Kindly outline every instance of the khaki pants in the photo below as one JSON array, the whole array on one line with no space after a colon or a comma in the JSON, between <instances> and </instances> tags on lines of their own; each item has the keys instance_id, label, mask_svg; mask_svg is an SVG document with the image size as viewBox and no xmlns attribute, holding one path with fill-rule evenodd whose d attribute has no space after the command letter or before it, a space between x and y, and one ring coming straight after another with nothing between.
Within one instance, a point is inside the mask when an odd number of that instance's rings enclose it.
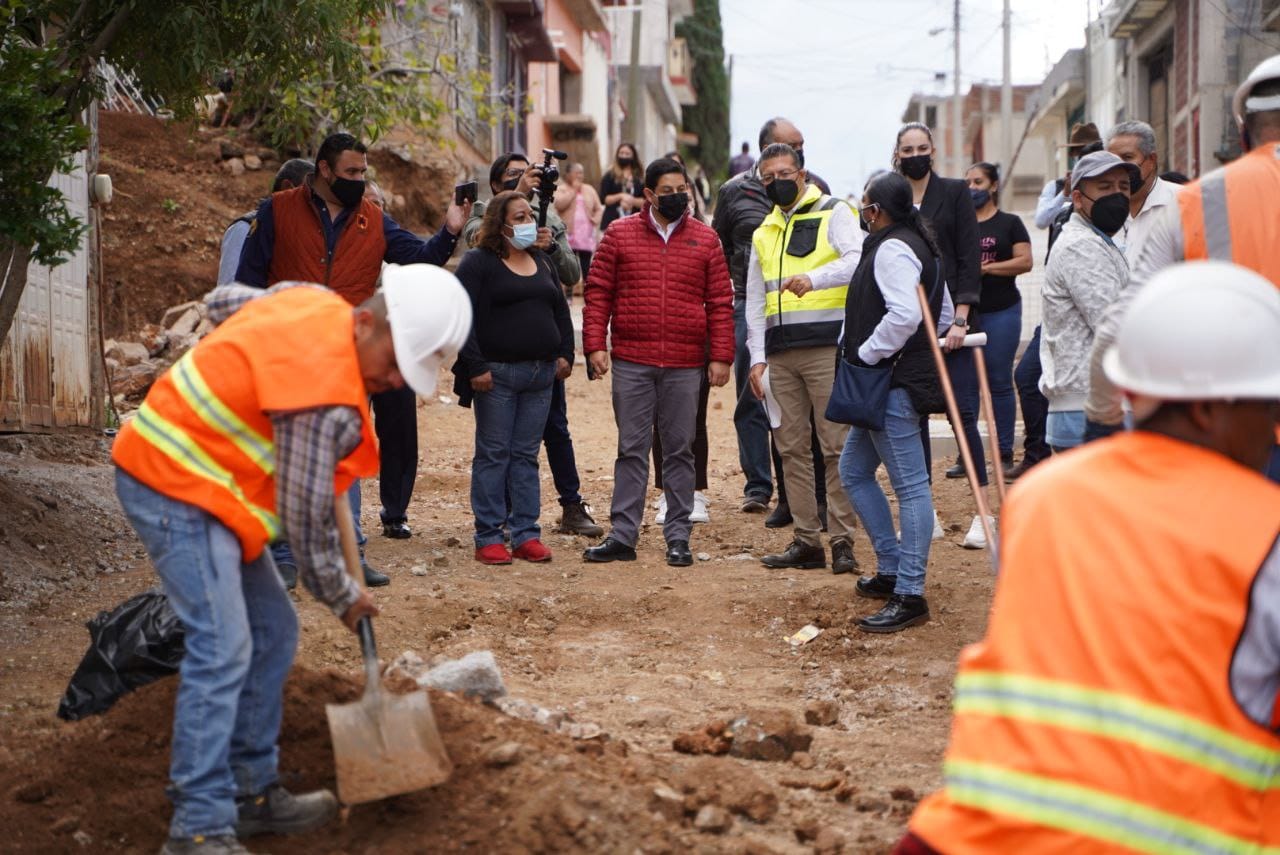
<instances>
[{"instance_id":1,"label":"khaki pants","mask_svg":"<svg viewBox=\"0 0 1280 855\"><path fill-rule=\"evenodd\" d=\"M781 426L772 433L782 461L790 509L794 518L794 536L797 541L814 546L821 546L821 527L814 490L814 471L811 442L810 415L812 410L820 447L826 464L827 510L831 540L851 541L855 523L854 514L839 477L839 460L849 430L848 426L828 421L824 416L834 382L836 348L832 346L790 349L767 356L770 387L781 411Z\"/></svg>"}]
</instances>

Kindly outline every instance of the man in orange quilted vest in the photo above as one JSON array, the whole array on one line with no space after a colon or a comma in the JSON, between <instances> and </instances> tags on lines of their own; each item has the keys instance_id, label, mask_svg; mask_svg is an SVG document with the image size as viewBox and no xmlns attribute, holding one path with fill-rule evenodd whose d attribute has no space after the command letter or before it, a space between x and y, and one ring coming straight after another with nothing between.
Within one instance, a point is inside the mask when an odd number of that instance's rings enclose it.
<instances>
[{"instance_id":1,"label":"man in orange quilted vest","mask_svg":"<svg viewBox=\"0 0 1280 855\"><path fill-rule=\"evenodd\" d=\"M1002 853L1232 853L1280 851L1280 501L1280 487L1263 476L1280 410L1280 291L1262 275L1226 261L1197 261L1167 267L1133 298L1103 369L1129 402L1138 427L1043 462L1016 483L1003 512L999 579L985 638L962 651L954 693L954 716L942 787L918 806L898 855Z\"/></svg>"},{"instance_id":2,"label":"man in orange quilted vest","mask_svg":"<svg viewBox=\"0 0 1280 855\"><path fill-rule=\"evenodd\" d=\"M426 241L398 225L373 201L365 197L367 149L357 138L344 132L327 136L317 153L315 172L299 187L273 194L260 205L244 245L235 281L263 288L281 281L315 282L330 287L355 307L373 294L383 263L444 265L452 255L472 204L450 204L441 230ZM407 510L415 482L418 460L417 408L413 394L404 388L375 395L372 404L380 455L379 491L384 536L410 538ZM285 547L277 547L276 555L288 584L296 573ZM387 585L389 578L365 564L366 585ZM352 491L362 558L364 537L359 528L360 493L358 485Z\"/></svg>"},{"instance_id":3,"label":"man in orange quilted vest","mask_svg":"<svg viewBox=\"0 0 1280 855\"><path fill-rule=\"evenodd\" d=\"M335 506L356 478L376 472L378 460L367 395L406 386L423 395L433 394L440 364L455 355L471 330L470 300L454 276L435 266L387 267L383 289L355 307L327 288L286 282L266 291L241 285L220 286L207 299L216 328L154 384L135 417L124 425L113 446L117 493L160 578L165 593L186 633L174 719L169 792L175 808L163 853L242 853L238 836L307 831L329 820L337 802L327 790L295 797L279 785L277 763L283 687L297 645L298 619L266 545L285 536L294 544L304 585L354 632L360 618L378 613L371 596L346 572L334 523Z\"/></svg>"}]
</instances>

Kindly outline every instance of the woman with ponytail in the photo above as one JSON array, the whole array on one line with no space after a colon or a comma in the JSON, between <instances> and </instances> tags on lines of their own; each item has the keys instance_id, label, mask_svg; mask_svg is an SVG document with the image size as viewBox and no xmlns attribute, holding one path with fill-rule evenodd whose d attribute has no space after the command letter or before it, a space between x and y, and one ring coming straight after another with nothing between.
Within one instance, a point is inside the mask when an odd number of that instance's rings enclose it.
<instances>
[{"instance_id":1,"label":"woman with ponytail","mask_svg":"<svg viewBox=\"0 0 1280 855\"><path fill-rule=\"evenodd\" d=\"M934 520L934 512L922 437L922 415L942 409L942 396L928 337L940 334L925 323L916 289L923 282L933 315L947 329L954 315L942 272L943 266L936 238L913 205L910 183L900 175L887 172L870 180L860 204L860 216L868 232L848 293L840 357L853 366L890 371L882 430L851 426L839 464L841 482L871 541L877 557L877 573L872 577L859 579L855 589L860 596L888 600L880 611L859 621L859 630L877 633L895 632L929 621L929 612L924 596L924 582ZM883 463L899 505L901 539L897 536L888 500L875 475Z\"/></svg>"},{"instance_id":2,"label":"woman with ponytail","mask_svg":"<svg viewBox=\"0 0 1280 855\"><path fill-rule=\"evenodd\" d=\"M967 183L961 179L942 178L933 171L935 149L930 129L921 123L912 122L899 129L893 156L893 168L910 182L914 206L933 229L948 286L955 308L953 324L945 335L947 369L956 388L962 425L951 425L955 433L963 430L970 447L979 482L984 488L988 481L985 458L977 425L979 402L978 388L972 352L963 347L964 335L978 330L978 307L981 297L980 249L977 221ZM976 516L962 544L967 548L985 548L986 542L980 520ZM958 462L945 473L952 478L965 478L963 463ZM927 424L922 426L926 460L931 465ZM943 537L940 526L935 526L934 538Z\"/></svg>"}]
</instances>

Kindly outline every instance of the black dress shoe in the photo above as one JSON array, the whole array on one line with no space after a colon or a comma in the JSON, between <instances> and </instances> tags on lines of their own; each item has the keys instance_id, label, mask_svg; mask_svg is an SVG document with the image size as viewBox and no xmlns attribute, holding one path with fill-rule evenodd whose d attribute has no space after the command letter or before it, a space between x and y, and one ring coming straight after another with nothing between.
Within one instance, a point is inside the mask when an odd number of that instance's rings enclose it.
<instances>
[{"instance_id":1,"label":"black dress shoe","mask_svg":"<svg viewBox=\"0 0 1280 855\"><path fill-rule=\"evenodd\" d=\"M949 479L958 479L966 477L966 471L962 461L957 461L954 465L945 471L945 477Z\"/></svg>"},{"instance_id":2,"label":"black dress shoe","mask_svg":"<svg viewBox=\"0 0 1280 855\"><path fill-rule=\"evenodd\" d=\"M691 566L693 563L693 558L687 541L683 540L673 540L668 543L666 554L666 560L668 565L674 567L680 567Z\"/></svg>"},{"instance_id":3,"label":"black dress shoe","mask_svg":"<svg viewBox=\"0 0 1280 855\"><path fill-rule=\"evenodd\" d=\"M878 573L870 578L861 578L856 582L855 593L859 596L875 599L887 599L893 596L896 583L896 575L883 575Z\"/></svg>"},{"instance_id":4,"label":"black dress shoe","mask_svg":"<svg viewBox=\"0 0 1280 855\"><path fill-rule=\"evenodd\" d=\"M831 563L832 573L836 575L855 572L858 568L858 564L853 552L851 544L845 540L836 540L831 545L832 562Z\"/></svg>"},{"instance_id":5,"label":"black dress shoe","mask_svg":"<svg viewBox=\"0 0 1280 855\"><path fill-rule=\"evenodd\" d=\"M1028 461L1025 457L1021 462L1005 470L1004 476L1005 480L1010 481L1015 480L1024 475L1036 465L1039 461Z\"/></svg>"},{"instance_id":6,"label":"black dress shoe","mask_svg":"<svg viewBox=\"0 0 1280 855\"><path fill-rule=\"evenodd\" d=\"M789 526L793 524L793 517L790 511L788 503L780 500L774 509L766 519L764 524L766 528L780 528Z\"/></svg>"},{"instance_id":7,"label":"black dress shoe","mask_svg":"<svg viewBox=\"0 0 1280 855\"><path fill-rule=\"evenodd\" d=\"M924 597L917 595L900 595L894 594L878 612L857 622L858 630L871 633L893 633L927 622L930 618L928 607Z\"/></svg>"},{"instance_id":8,"label":"black dress shoe","mask_svg":"<svg viewBox=\"0 0 1280 855\"><path fill-rule=\"evenodd\" d=\"M763 564L768 567L780 569L820 569L826 567L826 554L822 546L813 546L794 540L783 553L766 555L761 559Z\"/></svg>"},{"instance_id":9,"label":"black dress shoe","mask_svg":"<svg viewBox=\"0 0 1280 855\"><path fill-rule=\"evenodd\" d=\"M371 567L363 557L361 559L361 566L363 571L365 586L370 588L384 586L389 584L390 580L389 576Z\"/></svg>"},{"instance_id":10,"label":"black dress shoe","mask_svg":"<svg viewBox=\"0 0 1280 855\"><path fill-rule=\"evenodd\" d=\"M637 559L635 548L627 546L611 537L607 537L599 545L585 549L583 555L584 560L591 562L603 563L615 561L633 561Z\"/></svg>"},{"instance_id":11,"label":"black dress shoe","mask_svg":"<svg viewBox=\"0 0 1280 855\"><path fill-rule=\"evenodd\" d=\"M395 539L407 539L411 537L411 530L405 520L383 521L383 536Z\"/></svg>"}]
</instances>

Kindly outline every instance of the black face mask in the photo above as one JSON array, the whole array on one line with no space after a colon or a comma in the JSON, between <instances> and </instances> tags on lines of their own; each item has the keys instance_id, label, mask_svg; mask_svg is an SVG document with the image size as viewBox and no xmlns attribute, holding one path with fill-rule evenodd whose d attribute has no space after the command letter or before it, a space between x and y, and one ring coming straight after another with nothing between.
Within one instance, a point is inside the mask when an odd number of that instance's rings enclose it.
<instances>
[{"instance_id":1,"label":"black face mask","mask_svg":"<svg viewBox=\"0 0 1280 855\"><path fill-rule=\"evenodd\" d=\"M330 181L330 189L337 200L346 208L351 208L357 206L363 198L365 190L365 182L343 178L335 178Z\"/></svg>"},{"instance_id":2,"label":"black face mask","mask_svg":"<svg viewBox=\"0 0 1280 855\"><path fill-rule=\"evenodd\" d=\"M632 167L635 163L635 159L631 157L619 157L618 162L619 166L624 167Z\"/></svg>"},{"instance_id":3,"label":"black face mask","mask_svg":"<svg viewBox=\"0 0 1280 855\"><path fill-rule=\"evenodd\" d=\"M793 204L799 193L799 186L796 180L775 179L765 187L766 194L770 200L783 209L789 208Z\"/></svg>"},{"instance_id":4,"label":"black face mask","mask_svg":"<svg viewBox=\"0 0 1280 855\"><path fill-rule=\"evenodd\" d=\"M658 196L656 206L660 215L668 221L673 221L681 217L688 210L689 198L687 193L682 192Z\"/></svg>"},{"instance_id":5,"label":"black face mask","mask_svg":"<svg viewBox=\"0 0 1280 855\"><path fill-rule=\"evenodd\" d=\"M930 173L932 165L932 155L915 155L899 159L899 166L902 174L911 179L918 180L923 178Z\"/></svg>"},{"instance_id":6,"label":"black face mask","mask_svg":"<svg viewBox=\"0 0 1280 855\"><path fill-rule=\"evenodd\" d=\"M1096 200L1086 196L1093 204L1089 218L1093 225L1108 236L1112 236L1123 227L1129 215L1130 209L1130 200L1125 194L1117 192L1102 197Z\"/></svg>"},{"instance_id":7,"label":"black face mask","mask_svg":"<svg viewBox=\"0 0 1280 855\"><path fill-rule=\"evenodd\" d=\"M512 178L503 182L502 187L504 191L515 191L518 187L521 180L520 178Z\"/></svg>"}]
</instances>

